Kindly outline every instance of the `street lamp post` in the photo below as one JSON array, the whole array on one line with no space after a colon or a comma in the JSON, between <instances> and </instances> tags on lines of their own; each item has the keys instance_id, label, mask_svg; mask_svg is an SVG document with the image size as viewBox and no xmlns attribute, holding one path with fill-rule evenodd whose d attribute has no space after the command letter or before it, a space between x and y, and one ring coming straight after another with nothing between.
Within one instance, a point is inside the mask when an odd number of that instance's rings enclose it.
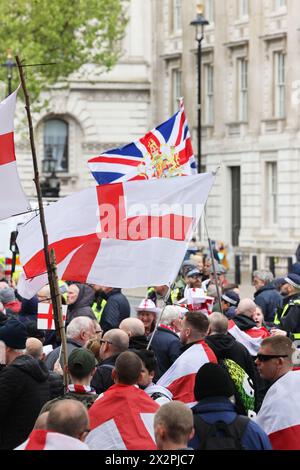
<instances>
[{"instance_id":1,"label":"street lamp post","mask_svg":"<svg viewBox=\"0 0 300 470\"><path fill-rule=\"evenodd\" d=\"M16 65L13 59L12 53L11 49L8 49L7 52L7 59L4 64L1 65L4 67L6 67L7 71L8 91L7 96L9 96L12 92L12 83L13 69Z\"/></svg>"},{"instance_id":2,"label":"street lamp post","mask_svg":"<svg viewBox=\"0 0 300 470\"><path fill-rule=\"evenodd\" d=\"M60 181L56 173L56 160L51 158L47 158L43 160L43 172L51 174L41 182L41 186L42 196L45 197L58 198L60 190Z\"/></svg>"},{"instance_id":3,"label":"street lamp post","mask_svg":"<svg viewBox=\"0 0 300 470\"><path fill-rule=\"evenodd\" d=\"M201 173L202 141L202 130L201 125L202 121L201 104L201 79L202 57L202 43L204 36L204 26L209 25L209 22L204 18L203 13L203 5L198 3L197 8L197 14L196 19L189 24L195 27L195 38L198 44L197 57L198 79L198 91L197 114L197 124L198 142L197 151L198 169L198 173Z\"/></svg>"}]
</instances>

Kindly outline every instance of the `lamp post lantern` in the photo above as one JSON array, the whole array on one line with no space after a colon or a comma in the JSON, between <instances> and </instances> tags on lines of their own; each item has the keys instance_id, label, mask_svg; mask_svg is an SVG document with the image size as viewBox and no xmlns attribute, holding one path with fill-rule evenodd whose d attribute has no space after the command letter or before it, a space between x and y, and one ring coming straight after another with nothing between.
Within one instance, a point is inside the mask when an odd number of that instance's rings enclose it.
<instances>
[{"instance_id":1,"label":"lamp post lantern","mask_svg":"<svg viewBox=\"0 0 300 470\"><path fill-rule=\"evenodd\" d=\"M197 8L197 14L195 19L189 24L195 27L195 38L198 44L197 55L198 82L198 90L197 113L197 128L198 138L197 153L198 169L198 173L201 173L201 158L202 146L201 135L202 131L201 126L202 119L201 108L201 79L202 57L202 43L204 36L204 27L210 23L204 18L203 13L203 5L198 3Z\"/></svg>"},{"instance_id":2,"label":"lamp post lantern","mask_svg":"<svg viewBox=\"0 0 300 470\"><path fill-rule=\"evenodd\" d=\"M12 92L12 83L13 69L16 65L14 60L13 59L12 51L13 50L9 49L7 51L7 59L4 64L1 65L7 68L7 80L8 86L7 91L7 96L9 96Z\"/></svg>"},{"instance_id":3,"label":"lamp post lantern","mask_svg":"<svg viewBox=\"0 0 300 470\"><path fill-rule=\"evenodd\" d=\"M56 173L56 160L52 158L47 158L43 160L43 173L49 173L49 176L46 177L44 181L41 182L41 186L42 196L45 197L58 198L60 190L60 181Z\"/></svg>"}]
</instances>

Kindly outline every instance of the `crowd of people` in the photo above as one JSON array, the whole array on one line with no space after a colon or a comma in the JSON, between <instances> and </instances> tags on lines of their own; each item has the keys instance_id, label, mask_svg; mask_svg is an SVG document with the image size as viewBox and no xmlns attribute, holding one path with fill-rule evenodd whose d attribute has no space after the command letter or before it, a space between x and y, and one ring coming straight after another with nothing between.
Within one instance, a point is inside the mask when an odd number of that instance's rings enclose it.
<instances>
[{"instance_id":1,"label":"crowd of people","mask_svg":"<svg viewBox=\"0 0 300 470\"><path fill-rule=\"evenodd\" d=\"M28 301L20 297L16 287L5 275L4 269L0 264L0 449L35 450L126 450L211 450L215 449L248 450L279 450L300 449L300 371L297 366L297 342L300 338L300 262L293 263L291 272L276 280L268 270L253 271L253 298L241 298L239 286L227 282L225 265L208 257L192 256L184 260L174 286L149 286L146 297L132 312L127 297L118 288L59 281L62 303L67 305L66 328L67 364L61 353L60 340L55 330L40 330L37 326L38 303L51 303L50 289L47 285Z\"/></svg>"}]
</instances>

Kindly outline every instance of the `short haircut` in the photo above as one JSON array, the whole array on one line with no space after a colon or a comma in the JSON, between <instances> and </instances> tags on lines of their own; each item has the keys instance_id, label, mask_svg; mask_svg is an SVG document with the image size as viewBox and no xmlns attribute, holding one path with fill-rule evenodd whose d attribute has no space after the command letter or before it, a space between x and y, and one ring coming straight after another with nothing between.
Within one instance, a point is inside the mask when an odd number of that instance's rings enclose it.
<instances>
[{"instance_id":1,"label":"short haircut","mask_svg":"<svg viewBox=\"0 0 300 470\"><path fill-rule=\"evenodd\" d=\"M67 399L63 400L58 400L50 409L47 421L47 429L73 437L78 438L78 436L87 430L89 426L89 419L86 408L80 401L71 399Z\"/></svg>"},{"instance_id":2,"label":"short haircut","mask_svg":"<svg viewBox=\"0 0 300 470\"><path fill-rule=\"evenodd\" d=\"M209 322L208 318L204 313L191 311L192 312L188 312L184 315L184 319L191 329L198 333L205 334L206 334L209 326Z\"/></svg>"},{"instance_id":3,"label":"short haircut","mask_svg":"<svg viewBox=\"0 0 300 470\"><path fill-rule=\"evenodd\" d=\"M137 318L128 317L130 318L123 319L118 328L124 331L131 336L141 336L145 334L145 327L142 321Z\"/></svg>"},{"instance_id":4,"label":"short haircut","mask_svg":"<svg viewBox=\"0 0 300 470\"><path fill-rule=\"evenodd\" d=\"M250 318L254 315L256 309L256 305L253 300L249 298L245 298L240 301L238 306L236 312L237 315L242 314Z\"/></svg>"},{"instance_id":5,"label":"short haircut","mask_svg":"<svg viewBox=\"0 0 300 470\"><path fill-rule=\"evenodd\" d=\"M177 320L180 318L181 314L181 310L182 310L180 306L172 305L167 305L163 311L163 313L161 319L161 323L168 326L169 325L171 325L172 321Z\"/></svg>"},{"instance_id":6,"label":"short haircut","mask_svg":"<svg viewBox=\"0 0 300 470\"><path fill-rule=\"evenodd\" d=\"M27 338L26 343L26 347L25 354L27 354L31 356L36 359L41 359L43 352L43 344L39 339L35 338Z\"/></svg>"},{"instance_id":7,"label":"short haircut","mask_svg":"<svg viewBox=\"0 0 300 470\"><path fill-rule=\"evenodd\" d=\"M211 331L215 333L222 334L226 334L228 330L228 322L229 324L227 317L219 312L213 312L209 317L209 323Z\"/></svg>"},{"instance_id":8,"label":"short haircut","mask_svg":"<svg viewBox=\"0 0 300 470\"><path fill-rule=\"evenodd\" d=\"M127 351L120 354L117 359L115 363L115 369L118 379L120 383L128 385L132 385L136 384L139 378L143 365L141 359L133 352Z\"/></svg>"},{"instance_id":9,"label":"short haircut","mask_svg":"<svg viewBox=\"0 0 300 470\"><path fill-rule=\"evenodd\" d=\"M107 331L103 336L103 339L111 342L111 349L114 353L118 354L123 352L127 350L129 346L129 338L127 334L125 331L115 328L117 329L112 329Z\"/></svg>"},{"instance_id":10,"label":"short haircut","mask_svg":"<svg viewBox=\"0 0 300 470\"><path fill-rule=\"evenodd\" d=\"M171 402L163 404L158 410L155 415L154 420L154 428L160 424L165 426L166 431L168 439L177 444L181 443L188 440L191 433L193 429L193 414L191 410L184 403L177 401L171 401Z\"/></svg>"},{"instance_id":11,"label":"short haircut","mask_svg":"<svg viewBox=\"0 0 300 470\"><path fill-rule=\"evenodd\" d=\"M289 357L287 358L291 363L292 361L292 356L295 350L293 346L293 344L292 340L285 336L281 336L277 335L279 336L272 336L264 339L261 343L261 347L267 346L271 347L271 348L274 353L274 354L281 355L286 355Z\"/></svg>"},{"instance_id":12,"label":"short haircut","mask_svg":"<svg viewBox=\"0 0 300 470\"><path fill-rule=\"evenodd\" d=\"M94 324L92 319L86 316L78 316L73 319L69 324L66 329L66 334L67 338L71 339L75 339L79 337L82 330L89 330L93 327L94 329Z\"/></svg>"},{"instance_id":13,"label":"short haircut","mask_svg":"<svg viewBox=\"0 0 300 470\"><path fill-rule=\"evenodd\" d=\"M257 270L253 272L253 278L256 277L262 281L267 284L273 281L274 277L271 271L262 269L264 270Z\"/></svg>"},{"instance_id":14,"label":"short haircut","mask_svg":"<svg viewBox=\"0 0 300 470\"><path fill-rule=\"evenodd\" d=\"M154 351L150 350L142 349L143 350L139 350L133 351L137 354L144 364L149 373L156 371L157 366L157 362L156 357Z\"/></svg>"}]
</instances>

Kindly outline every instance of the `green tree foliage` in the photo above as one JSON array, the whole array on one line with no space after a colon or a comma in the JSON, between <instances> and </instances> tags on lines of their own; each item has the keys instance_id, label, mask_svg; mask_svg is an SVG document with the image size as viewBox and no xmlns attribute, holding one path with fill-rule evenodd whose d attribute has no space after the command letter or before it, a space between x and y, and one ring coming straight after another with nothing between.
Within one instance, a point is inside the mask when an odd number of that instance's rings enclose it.
<instances>
[{"instance_id":1,"label":"green tree foliage","mask_svg":"<svg viewBox=\"0 0 300 470\"><path fill-rule=\"evenodd\" d=\"M18 55L24 64L55 63L53 66L26 67L26 76L31 96L36 97L46 85L50 85L65 79L73 72L77 71L83 64L90 63L97 64L109 70L115 63L120 53L120 41L123 36L127 22L126 17L127 0L0 0L0 60L2 65L7 61L7 51L11 49L13 58ZM0 80L7 80L7 69L2 66L0 70ZM20 81L15 67L13 75L13 89Z\"/></svg>"}]
</instances>

